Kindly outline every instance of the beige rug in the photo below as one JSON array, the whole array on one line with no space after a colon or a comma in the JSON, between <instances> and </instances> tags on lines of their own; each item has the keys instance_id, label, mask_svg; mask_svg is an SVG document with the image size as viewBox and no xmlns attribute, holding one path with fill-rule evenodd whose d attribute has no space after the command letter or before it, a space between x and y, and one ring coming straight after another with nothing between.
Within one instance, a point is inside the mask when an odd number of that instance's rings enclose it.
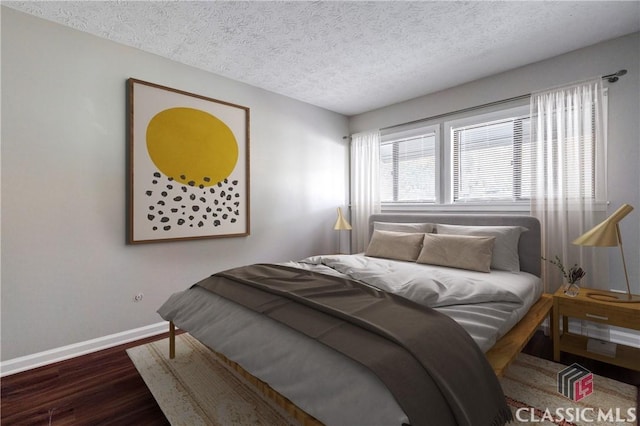
<instances>
[{"instance_id":1,"label":"beige rug","mask_svg":"<svg viewBox=\"0 0 640 426\"><path fill-rule=\"evenodd\" d=\"M637 387L593 374L593 390L591 394L576 402L566 397L558 391L557 374L568 366L563 365L524 354L520 354L500 381L515 418L512 424L559 425L563 426L580 425L637 425Z\"/></svg>"},{"instance_id":2,"label":"beige rug","mask_svg":"<svg viewBox=\"0 0 640 426\"><path fill-rule=\"evenodd\" d=\"M217 425L221 426L236 425L287 425L298 424L289 414L258 392L231 368L218 360L216 354L185 333L176 336L176 359L168 360L168 338L126 350L164 413L172 425ZM557 391L557 373L567 366L522 354L509 368L501 382L508 402L516 419L510 424L555 425L565 426L580 425L635 425L638 421L624 422L630 419L630 412L637 417L637 388L617 381L594 375L592 394L577 402L567 398ZM599 409L604 417L598 419Z\"/></svg>"},{"instance_id":3,"label":"beige rug","mask_svg":"<svg viewBox=\"0 0 640 426\"><path fill-rule=\"evenodd\" d=\"M272 426L297 424L294 419L266 398L255 392L245 380L229 367L220 361L214 353L185 332L176 336L176 357L172 360L168 359L169 349L169 340L165 339L128 349L127 352L170 423L175 426L232 426L259 425Z\"/></svg>"}]
</instances>

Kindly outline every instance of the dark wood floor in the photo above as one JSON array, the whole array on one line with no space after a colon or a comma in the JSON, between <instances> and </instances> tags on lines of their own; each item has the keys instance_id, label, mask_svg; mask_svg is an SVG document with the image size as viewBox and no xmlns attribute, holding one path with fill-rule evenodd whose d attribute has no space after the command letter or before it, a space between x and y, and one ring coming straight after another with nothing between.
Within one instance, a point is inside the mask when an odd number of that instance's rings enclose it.
<instances>
[{"instance_id":1,"label":"dark wood floor","mask_svg":"<svg viewBox=\"0 0 640 426\"><path fill-rule=\"evenodd\" d=\"M167 421L125 351L128 348L168 336L160 335L25 372L7 376L1 380L1 425L8 425L158 425L168 425ZM640 373L598 362L563 354L562 362L568 365L576 361L594 373L640 387ZM552 359L552 346L549 338L538 331L523 352L548 359Z\"/></svg>"},{"instance_id":2,"label":"dark wood floor","mask_svg":"<svg viewBox=\"0 0 640 426\"><path fill-rule=\"evenodd\" d=\"M46 366L2 378L0 382L1 392L1 425L170 425L125 351L128 348L169 336L167 333Z\"/></svg>"}]
</instances>

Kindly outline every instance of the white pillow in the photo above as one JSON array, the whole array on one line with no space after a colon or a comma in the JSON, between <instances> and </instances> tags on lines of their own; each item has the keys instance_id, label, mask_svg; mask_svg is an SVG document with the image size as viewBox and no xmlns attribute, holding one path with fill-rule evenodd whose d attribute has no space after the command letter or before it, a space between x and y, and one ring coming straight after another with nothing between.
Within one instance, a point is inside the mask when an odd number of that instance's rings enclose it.
<instances>
[{"instance_id":1,"label":"white pillow","mask_svg":"<svg viewBox=\"0 0 640 426\"><path fill-rule=\"evenodd\" d=\"M421 263L444 266L483 272L490 272L490 267L495 237L483 236L449 235L443 234L425 234L423 246L416 263Z\"/></svg>"},{"instance_id":2,"label":"white pillow","mask_svg":"<svg viewBox=\"0 0 640 426\"><path fill-rule=\"evenodd\" d=\"M374 221L373 226L373 230L380 230L397 232L414 233L429 233L434 232L435 226L431 223L411 223L389 222L384 222Z\"/></svg>"},{"instance_id":3,"label":"white pillow","mask_svg":"<svg viewBox=\"0 0 640 426\"><path fill-rule=\"evenodd\" d=\"M371 240L364 255L369 256L408 261L416 261L422 247L424 233L407 233L387 231L374 230Z\"/></svg>"},{"instance_id":4,"label":"white pillow","mask_svg":"<svg viewBox=\"0 0 640 426\"><path fill-rule=\"evenodd\" d=\"M438 234L466 235L475 236L492 236L496 238L494 245L491 266L492 269L503 270L513 272L519 272L520 268L518 248L520 234L528 229L520 226L464 226L460 225L436 224Z\"/></svg>"}]
</instances>

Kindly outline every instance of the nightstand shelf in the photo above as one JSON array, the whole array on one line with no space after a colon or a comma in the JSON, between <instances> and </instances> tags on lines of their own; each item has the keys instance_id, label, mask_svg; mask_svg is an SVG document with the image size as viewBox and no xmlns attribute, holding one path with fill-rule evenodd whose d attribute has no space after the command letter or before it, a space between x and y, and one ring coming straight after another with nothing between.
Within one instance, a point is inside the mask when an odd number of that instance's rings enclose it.
<instances>
[{"instance_id":1,"label":"nightstand shelf","mask_svg":"<svg viewBox=\"0 0 640 426\"><path fill-rule=\"evenodd\" d=\"M640 370L640 349L623 345L617 345L617 348L615 357L611 357L594 352L587 351L587 337L568 333L564 333L560 338L560 345L561 351L612 364L635 370Z\"/></svg>"},{"instance_id":2,"label":"nightstand shelf","mask_svg":"<svg viewBox=\"0 0 640 426\"><path fill-rule=\"evenodd\" d=\"M640 371L640 349L620 344L617 345L615 356L609 356L587 350L588 337L568 332L568 317L636 330L640 330L640 303L616 303L599 300L587 297L587 292L592 293L611 294L610 292L583 288L576 297L567 296L559 289L554 295L553 333L554 345L554 361L560 361L560 351L570 353L635 370ZM562 318L563 333L560 332L560 318Z\"/></svg>"}]
</instances>

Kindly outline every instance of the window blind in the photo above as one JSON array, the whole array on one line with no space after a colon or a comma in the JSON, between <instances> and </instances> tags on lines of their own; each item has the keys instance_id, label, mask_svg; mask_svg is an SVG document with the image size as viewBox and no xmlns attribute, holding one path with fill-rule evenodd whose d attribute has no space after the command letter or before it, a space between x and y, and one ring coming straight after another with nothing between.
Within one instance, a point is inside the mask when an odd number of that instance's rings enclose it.
<instances>
[{"instance_id":1,"label":"window blind","mask_svg":"<svg viewBox=\"0 0 640 426\"><path fill-rule=\"evenodd\" d=\"M436 152L436 131L430 131L414 131L412 135L402 138L385 137L380 147L380 160L381 202L436 202L436 169L437 165Z\"/></svg>"},{"instance_id":2,"label":"window blind","mask_svg":"<svg viewBox=\"0 0 640 426\"><path fill-rule=\"evenodd\" d=\"M529 198L531 191L531 161L530 120L528 116L521 116L465 126L451 128L453 148L452 181L454 202L492 201L502 200L515 201Z\"/></svg>"}]
</instances>

